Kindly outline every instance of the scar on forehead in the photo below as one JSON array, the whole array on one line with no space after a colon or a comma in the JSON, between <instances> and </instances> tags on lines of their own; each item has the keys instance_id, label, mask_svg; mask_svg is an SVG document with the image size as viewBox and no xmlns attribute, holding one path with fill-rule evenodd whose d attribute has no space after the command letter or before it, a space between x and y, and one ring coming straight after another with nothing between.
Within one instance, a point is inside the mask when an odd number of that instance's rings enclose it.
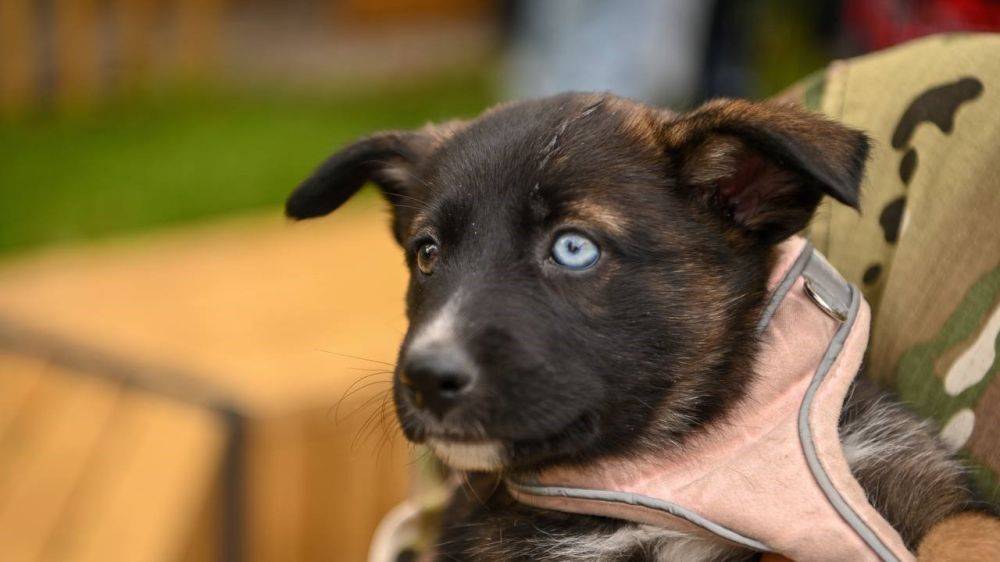
<instances>
[{"instance_id":1,"label":"scar on forehead","mask_svg":"<svg viewBox=\"0 0 1000 562\"><path fill-rule=\"evenodd\" d=\"M607 99L601 96L593 96L590 102L581 110L563 119L557 127L553 135L549 141L541 150L541 159L538 166L538 170L544 170L550 159L558 149L560 140L563 135L570 124L578 120L587 118L605 104Z\"/></svg>"},{"instance_id":2,"label":"scar on forehead","mask_svg":"<svg viewBox=\"0 0 1000 562\"><path fill-rule=\"evenodd\" d=\"M592 223L597 225L607 232L614 235L623 235L627 224L627 219L616 210L598 202L591 200L584 199L572 202L567 207L568 214L572 217L587 223Z\"/></svg>"}]
</instances>

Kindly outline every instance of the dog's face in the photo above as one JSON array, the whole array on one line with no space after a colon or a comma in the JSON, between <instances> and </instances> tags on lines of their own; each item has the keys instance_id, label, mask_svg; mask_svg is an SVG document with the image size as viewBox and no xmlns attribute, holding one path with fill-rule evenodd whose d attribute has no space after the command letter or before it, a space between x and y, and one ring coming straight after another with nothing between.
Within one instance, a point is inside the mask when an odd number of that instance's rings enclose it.
<instances>
[{"instance_id":1,"label":"dog's face","mask_svg":"<svg viewBox=\"0 0 1000 562\"><path fill-rule=\"evenodd\" d=\"M855 207L867 144L863 135L790 107L731 101L714 102L681 116L606 95L569 94L501 106L473 120L408 132L383 133L355 143L332 156L288 200L287 213L297 219L327 214L372 179L393 207L393 231L412 269L406 307L411 324L400 351L393 390L400 423L409 440L428 443L446 463L468 470L522 469L637 449L647 442L668 443L717 415L741 395L754 349L753 327L763 299L771 246L805 226L824 192Z\"/></svg>"}]
</instances>

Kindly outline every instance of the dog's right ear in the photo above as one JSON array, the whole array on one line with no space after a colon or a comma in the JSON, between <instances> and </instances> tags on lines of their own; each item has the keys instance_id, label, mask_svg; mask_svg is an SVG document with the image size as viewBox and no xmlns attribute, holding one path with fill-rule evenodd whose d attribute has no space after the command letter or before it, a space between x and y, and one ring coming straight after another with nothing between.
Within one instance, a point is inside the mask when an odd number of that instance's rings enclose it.
<instances>
[{"instance_id":1,"label":"dog's right ear","mask_svg":"<svg viewBox=\"0 0 1000 562\"><path fill-rule=\"evenodd\" d=\"M358 191L366 182L373 181L393 208L393 232L398 242L406 235L406 228L426 194L426 182L421 177L423 165L447 137L457 131L457 124L450 123L443 126L429 126L417 131L397 131L380 133L357 141L333 154L296 188L286 201L285 212L288 217L297 220L323 216L337 209Z\"/></svg>"}]
</instances>

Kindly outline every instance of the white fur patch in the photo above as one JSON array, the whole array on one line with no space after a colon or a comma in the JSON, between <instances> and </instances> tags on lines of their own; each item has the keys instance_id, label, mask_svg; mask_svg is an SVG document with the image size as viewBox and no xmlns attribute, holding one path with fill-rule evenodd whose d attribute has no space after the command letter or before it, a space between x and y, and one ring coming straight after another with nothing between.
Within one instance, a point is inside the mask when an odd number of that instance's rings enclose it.
<instances>
[{"instance_id":1,"label":"white fur patch","mask_svg":"<svg viewBox=\"0 0 1000 562\"><path fill-rule=\"evenodd\" d=\"M681 560L702 561L718 560L725 557L725 555L736 550L733 546L726 542L713 540L691 534L679 533L668 534L664 531L656 548L656 560L664 562Z\"/></svg>"},{"instance_id":2,"label":"white fur patch","mask_svg":"<svg viewBox=\"0 0 1000 562\"><path fill-rule=\"evenodd\" d=\"M410 344L410 349L416 350L438 344L449 342L455 338L456 321L459 305L460 294L456 293L446 302L432 319L420 328Z\"/></svg>"},{"instance_id":3,"label":"white fur patch","mask_svg":"<svg viewBox=\"0 0 1000 562\"><path fill-rule=\"evenodd\" d=\"M656 539L658 531L649 528L626 526L610 534L548 535L537 543L532 552L526 553L539 560L602 560L613 559L638 546L651 545Z\"/></svg>"},{"instance_id":4,"label":"white fur patch","mask_svg":"<svg viewBox=\"0 0 1000 562\"><path fill-rule=\"evenodd\" d=\"M848 463L852 468L885 462L897 455L909 452L919 440L918 435L926 430L926 425L914 423L907 417L900 415L898 408L890 401L879 400L860 418L840 429L843 452Z\"/></svg>"},{"instance_id":5,"label":"white fur patch","mask_svg":"<svg viewBox=\"0 0 1000 562\"><path fill-rule=\"evenodd\" d=\"M647 559L666 562L675 560L692 561L714 560L735 549L727 543L647 525L632 526L628 525L608 534L547 534L523 552L515 552L525 558L540 560L610 560L618 558L637 548L647 553Z\"/></svg>"},{"instance_id":6,"label":"white fur patch","mask_svg":"<svg viewBox=\"0 0 1000 562\"><path fill-rule=\"evenodd\" d=\"M841 428L841 437L844 454L852 470L864 469L871 470L891 464L899 466L908 464L911 477L936 478L943 482L957 476L961 468L937 450L930 439L934 432L927 421L918 422L903 412L899 406L886 400L880 400L867 409L864 416ZM971 428L963 425L975 419L964 416L951 429L939 436L946 446L953 447L959 442L967 439L966 430L971 434Z\"/></svg>"},{"instance_id":7,"label":"white fur patch","mask_svg":"<svg viewBox=\"0 0 1000 562\"><path fill-rule=\"evenodd\" d=\"M503 446L497 441L468 442L448 441L431 438L426 443L444 463L459 470L487 471L497 470L503 467Z\"/></svg>"}]
</instances>

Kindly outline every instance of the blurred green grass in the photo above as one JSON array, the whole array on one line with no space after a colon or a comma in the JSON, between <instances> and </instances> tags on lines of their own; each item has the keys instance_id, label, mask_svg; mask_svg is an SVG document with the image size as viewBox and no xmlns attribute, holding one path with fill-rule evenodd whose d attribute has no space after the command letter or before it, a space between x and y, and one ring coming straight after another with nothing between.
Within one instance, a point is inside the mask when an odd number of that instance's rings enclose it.
<instances>
[{"instance_id":1,"label":"blurred green grass","mask_svg":"<svg viewBox=\"0 0 1000 562\"><path fill-rule=\"evenodd\" d=\"M326 94L258 89L252 92L210 88L186 88L124 99L82 116L39 116L14 123L0 124L0 252L8 254L48 244L100 237L262 207L277 207L290 190L335 148L354 138L380 129L415 127L426 122L473 115L494 101L491 73L481 69L459 71L388 85L341 88Z\"/></svg>"}]
</instances>

